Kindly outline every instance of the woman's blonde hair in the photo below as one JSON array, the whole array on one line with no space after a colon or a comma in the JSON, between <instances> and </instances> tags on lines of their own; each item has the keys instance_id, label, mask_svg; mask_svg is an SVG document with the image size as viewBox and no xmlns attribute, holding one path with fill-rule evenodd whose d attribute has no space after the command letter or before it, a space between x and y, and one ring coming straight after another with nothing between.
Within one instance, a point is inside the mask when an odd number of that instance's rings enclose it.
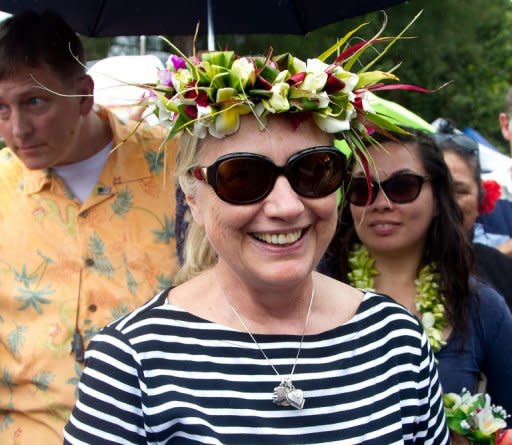
<instances>
[{"instance_id":1,"label":"woman's blonde hair","mask_svg":"<svg viewBox=\"0 0 512 445\"><path fill-rule=\"evenodd\" d=\"M174 279L174 284L178 285L188 280L215 265L217 261L217 255L210 243L204 228L191 219L189 222L183 249L183 255L184 261L182 266L178 271ZM189 173L190 168L197 165L200 151L205 148L205 139L200 139L185 132L181 135L180 148L177 157L175 171L177 183L182 189L185 195L192 196L196 195L197 181Z\"/></svg>"}]
</instances>

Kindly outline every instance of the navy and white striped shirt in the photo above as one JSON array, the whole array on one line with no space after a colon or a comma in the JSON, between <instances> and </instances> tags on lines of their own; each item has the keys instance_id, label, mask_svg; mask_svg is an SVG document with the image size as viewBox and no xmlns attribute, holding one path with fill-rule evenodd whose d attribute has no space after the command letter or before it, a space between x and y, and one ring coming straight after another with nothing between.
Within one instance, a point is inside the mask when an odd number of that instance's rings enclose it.
<instances>
[{"instance_id":1,"label":"navy and white striped shirt","mask_svg":"<svg viewBox=\"0 0 512 445\"><path fill-rule=\"evenodd\" d=\"M293 378L294 385L304 391L306 401L303 410L277 406L272 401L272 392L281 381L248 334L198 317L166 302L167 291L157 296L142 308L104 328L94 339L87 353L87 362L79 386L79 397L65 430L65 444L228 444L239 445L262 444L268 445L287 444L449 444L449 438L445 423L438 375L428 341L417 320L388 297L367 292L354 318L338 327L316 335L306 335ZM255 335L256 339L281 375L286 377L292 368L301 338L297 335Z\"/></svg>"}]
</instances>

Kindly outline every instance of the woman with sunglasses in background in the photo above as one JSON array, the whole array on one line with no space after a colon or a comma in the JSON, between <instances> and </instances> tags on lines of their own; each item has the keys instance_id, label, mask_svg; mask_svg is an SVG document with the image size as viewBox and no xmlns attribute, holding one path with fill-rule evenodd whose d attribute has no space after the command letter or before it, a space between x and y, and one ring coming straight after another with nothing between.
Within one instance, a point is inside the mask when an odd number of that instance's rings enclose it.
<instances>
[{"instance_id":1,"label":"woman with sunglasses in background","mask_svg":"<svg viewBox=\"0 0 512 445\"><path fill-rule=\"evenodd\" d=\"M492 289L470 277L471 249L462 225L462 214L456 202L452 181L441 152L429 137L418 133L407 136L398 135L393 140L377 137L381 145L368 147L368 160L353 164L347 199L337 234L323 260L321 269L330 275L361 288L368 288L391 296L417 316L422 321L439 364L440 379L444 392L460 393L465 388L473 393L478 391L480 373L484 373L488 380L487 391L495 404L500 405L512 413L512 317L502 297ZM369 170L370 178L366 177L365 170Z\"/></svg>"},{"instance_id":2,"label":"woman with sunglasses in background","mask_svg":"<svg viewBox=\"0 0 512 445\"><path fill-rule=\"evenodd\" d=\"M475 242L474 237L475 223L479 214L491 212L493 207L492 196L487 196L490 192L485 188L481 178L478 145L474 140L463 134L455 133L453 126L444 125L433 137L435 142L442 152L453 179L456 199L463 213L463 227L473 247L475 274L481 279L486 282L504 296L510 309L512 306L512 259L494 247Z\"/></svg>"},{"instance_id":3,"label":"woman with sunglasses in background","mask_svg":"<svg viewBox=\"0 0 512 445\"><path fill-rule=\"evenodd\" d=\"M190 131L182 134L176 172L192 214L184 250L185 262L176 279L175 287L161 293L141 309L104 329L92 342L79 388L78 401L65 430L66 443L117 443L242 444L303 444L352 443L379 444L448 443L437 371L426 335L417 320L388 297L361 291L319 273L315 269L335 231L337 220L337 191L346 177L345 155L333 146L335 134L361 138L368 136L359 117L367 114L357 99L363 92L352 91L359 81L356 75L314 59L306 64L295 58L235 58L231 52L203 53L201 60L174 58L168 73L162 73L157 92L164 91L160 104L178 114L170 116L171 133L187 124ZM173 78L173 85L163 85L167 74ZM212 101L226 99L225 108ZM357 114L351 100L361 107Z\"/></svg>"}]
</instances>

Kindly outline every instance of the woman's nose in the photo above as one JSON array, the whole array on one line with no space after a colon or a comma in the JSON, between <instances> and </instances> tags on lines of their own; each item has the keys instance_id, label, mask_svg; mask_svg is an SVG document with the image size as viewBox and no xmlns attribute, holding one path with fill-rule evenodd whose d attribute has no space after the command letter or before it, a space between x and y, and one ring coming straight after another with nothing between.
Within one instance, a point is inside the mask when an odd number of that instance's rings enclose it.
<instances>
[{"instance_id":1,"label":"woman's nose","mask_svg":"<svg viewBox=\"0 0 512 445\"><path fill-rule=\"evenodd\" d=\"M265 211L269 217L274 217L286 219L295 217L304 211L304 204L300 196L292 188L287 178L283 176L279 176L277 179L271 192L265 199L264 207Z\"/></svg>"}]
</instances>

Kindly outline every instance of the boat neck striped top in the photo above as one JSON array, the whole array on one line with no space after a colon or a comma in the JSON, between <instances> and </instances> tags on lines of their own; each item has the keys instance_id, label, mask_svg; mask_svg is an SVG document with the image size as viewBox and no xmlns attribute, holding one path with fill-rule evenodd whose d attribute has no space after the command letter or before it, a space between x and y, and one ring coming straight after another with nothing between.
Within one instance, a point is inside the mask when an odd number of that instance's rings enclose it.
<instances>
[{"instance_id":1,"label":"boat neck striped top","mask_svg":"<svg viewBox=\"0 0 512 445\"><path fill-rule=\"evenodd\" d=\"M248 334L195 316L167 302L168 291L164 291L138 310L104 328L93 340L87 354L86 365L79 386L78 400L64 431L65 444L226 444L239 445L262 444L268 445L291 444L449 444L449 438L443 413L441 391L434 359L426 337L416 318L388 297L367 291L354 317L342 325L319 334L306 335L293 377L294 386L303 390L306 401L303 409L278 406L272 402L273 390L281 381ZM259 335L254 336L281 376L287 376L293 366L301 337L296 335Z\"/></svg>"}]
</instances>

